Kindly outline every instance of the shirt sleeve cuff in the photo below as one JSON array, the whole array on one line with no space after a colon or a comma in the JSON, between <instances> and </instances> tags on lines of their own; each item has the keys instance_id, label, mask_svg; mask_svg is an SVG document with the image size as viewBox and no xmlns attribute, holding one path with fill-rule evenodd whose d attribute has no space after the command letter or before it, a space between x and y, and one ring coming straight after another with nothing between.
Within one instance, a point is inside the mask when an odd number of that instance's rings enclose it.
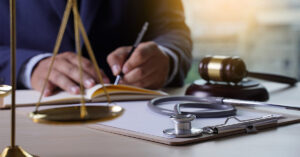
<instances>
[{"instance_id":1,"label":"shirt sleeve cuff","mask_svg":"<svg viewBox=\"0 0 300 157\"><path fill-rule=\"evenodd\" d=\"M51 53L47 53L43 54L40 54L33 57L25 64L25 68L24 69L22 73L21 71L21 82L24 86L25 87L30 89L31 87L32 89L31 82L31 77L33 70L37 64L38 63L43 59L49 57L53 56L52 55Z\"/></svg>"},{"instance_id":2,"label":"shirt sleeve cuff","mask_svg":"<svg viewBox=\"0 0 300 157\"><path fill-rule=\"evenodd\" d=\"M170 56L173 61L173 65L174 64L172 69L170 69L170 73L169 77L165 83L164 86L168 85L174 78L178 71L178 56L171 50L170 49L160 45L158 45L159 49L164 53L169 56Z\"/></svg>"}]
</instances>

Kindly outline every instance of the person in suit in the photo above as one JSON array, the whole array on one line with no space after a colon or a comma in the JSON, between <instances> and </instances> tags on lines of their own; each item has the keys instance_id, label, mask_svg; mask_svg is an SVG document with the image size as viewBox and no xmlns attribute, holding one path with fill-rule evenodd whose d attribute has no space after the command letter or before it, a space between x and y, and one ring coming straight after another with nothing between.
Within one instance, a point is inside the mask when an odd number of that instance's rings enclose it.
<instances>
[{"instance_id":1,"label":"person in suit","mask_svg":"<svg viewBox=\"0 0 300 157\"><path fill-rule=\"evenodd\" d=\"M181 86L190 66L192 44L188 27L186 26L182 4L180 0L93 0L79 0L78 5L81 18L86 29L99 66L101 68L105 83L109 83L113 81L115 76L122 71L124 76L120 83L146 88L157 89L167 86ZM16 0L17 12L17 63L16 67L17 75L17 88L32 88L40 91L48 70L53 48L66 4L67 0ZM56 89L61 89L75 94L79 93L79 70L75 52L73 18L71 17L68 22L65 34L45 91L45 96L52 95ZM0 1L0 84L10 84L9 17L9 1ZM83 57L83 78L85 88L89 88L99 82L84 45L82 45ZM135 50L129 59L125 60L129 51L137 36L145 20L149 22L149 28L142 42Z\"/></svg>"}]
</instances>

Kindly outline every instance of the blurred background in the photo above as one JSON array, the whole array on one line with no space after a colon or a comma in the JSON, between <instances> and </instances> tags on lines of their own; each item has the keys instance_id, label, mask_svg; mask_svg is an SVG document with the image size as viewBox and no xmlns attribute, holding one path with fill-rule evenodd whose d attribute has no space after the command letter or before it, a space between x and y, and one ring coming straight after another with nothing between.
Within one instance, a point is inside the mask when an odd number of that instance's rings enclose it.
<instances>
[{"instance_id":1,"label":"blurred background","mask_svg":"<svg viewBox=\"0 0 300 157\"><path fill-rule=\"evenodd\" d=\"M194 59L192 67L185 82L190 83L194 80L200 78L197 69L200 59L206 55L217 55L240 56L245 62L249 71L261 72L265 72L295 77L300 79L300 0L182 0L184 6L186 17L186 21L190 28L192 33L192 38L194 43L193 48L193 55Z\"/></svg>"}]
</instances>

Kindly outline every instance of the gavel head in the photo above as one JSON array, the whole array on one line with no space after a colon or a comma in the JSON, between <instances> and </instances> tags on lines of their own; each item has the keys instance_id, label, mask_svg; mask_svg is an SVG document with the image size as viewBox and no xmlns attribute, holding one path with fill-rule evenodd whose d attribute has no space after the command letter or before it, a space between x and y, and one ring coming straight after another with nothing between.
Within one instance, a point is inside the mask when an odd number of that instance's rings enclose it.
<instances>
[{"instance_id":1,"label":"gavel head","mask_svg":"<svg viewBox=\"0 0 300 157\"><path fill-rule=\"evenodd\" d=\"M238 57L217 56L207 56L202 59L199 65L199 73L201 77L207 81L211 81L210 80L214 81L231 82L236 83L241 81L247 74L246 66L242 59Z\"/></svg>"}]
</instances>

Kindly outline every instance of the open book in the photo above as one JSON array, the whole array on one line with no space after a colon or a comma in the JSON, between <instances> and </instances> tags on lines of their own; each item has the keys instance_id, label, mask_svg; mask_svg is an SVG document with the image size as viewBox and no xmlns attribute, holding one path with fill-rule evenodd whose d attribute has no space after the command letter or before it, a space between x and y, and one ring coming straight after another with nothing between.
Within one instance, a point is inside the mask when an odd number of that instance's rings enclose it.
<instances>
[{"instance_id":1,"label":"open book","mask_svg":"<svg viewBox=\"0 0 300 157\"><path fill-rule=\"evenodd\" d=\"M167 94L161 91L157 91L140 88L132 86L124 85L117 85L105 84L106 89L109 94L112 101L118 101L141 100L148 100L157 97L167 95ZM63 91L51 96L42 98L41 105L49 105L66 104L79 103L82 95L74 95ZM40 92L33 90L16 90L16 106L31 106L35 105L38 101L40 94ZM103 86L99 84L91 88L85 90L85 94L84 99L85 97L86 102L103 102L108 101L104 93ZM0 108L10 108L11 104L11 94L3 98L0 98Z\"/></svg>"}]
</instances>

